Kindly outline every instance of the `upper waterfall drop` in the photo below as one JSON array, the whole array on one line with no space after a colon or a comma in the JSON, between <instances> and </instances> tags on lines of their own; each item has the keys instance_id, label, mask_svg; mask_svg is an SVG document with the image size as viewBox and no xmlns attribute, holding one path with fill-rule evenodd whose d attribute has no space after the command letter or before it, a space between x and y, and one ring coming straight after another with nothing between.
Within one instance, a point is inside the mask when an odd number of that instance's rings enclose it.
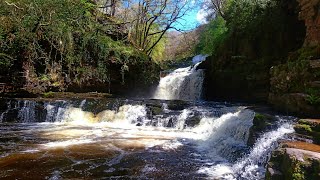
<instances>
[{"instance_id":1,"label":"upper waterfall drop","mask_svg":"<svg viewBox=\"0 0 320 180\"><path fill-rule=\"evenodd\" d=\"M156 90L153 99L175 100L188 100L193 101L200 100L202 95L202 89L204 77L204 70L200 69L197 70L197 66L208 56L206 55L198 55L192 58L193 65L188 67L183 68L179 68L175 70L166 76L161 78L158 86Z\"/></svg>"}]
</instances>

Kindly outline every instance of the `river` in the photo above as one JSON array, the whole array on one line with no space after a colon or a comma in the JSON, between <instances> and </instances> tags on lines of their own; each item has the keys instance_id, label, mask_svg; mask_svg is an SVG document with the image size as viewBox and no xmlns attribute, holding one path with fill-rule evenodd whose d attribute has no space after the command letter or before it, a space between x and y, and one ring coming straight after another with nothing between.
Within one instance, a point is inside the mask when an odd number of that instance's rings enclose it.
<instances>
[{"instance_id":1,"label":"river","mask_svg":"<svg viewBox=\"0 0 320 180\"><path fill-rule=\"evenodd\" d=\"M123 99L119 98L99 99L70 99L66 100L50 99L5 99L6 107L0 114L0 179L48 179L52 180L61 179L264 179L265 166L271 152L277 145L277 141L289 138L289 134L294 132L292 125L294 118L285 116L273 115L278 120L265 132L261 132L259 137L251 147L247 143L256 112L243 104L238 104L201 101L201 95L204 71L196 69L197 65L176 69L161 80L153 98L149 99Z\"/></svg>"}]
</instances>

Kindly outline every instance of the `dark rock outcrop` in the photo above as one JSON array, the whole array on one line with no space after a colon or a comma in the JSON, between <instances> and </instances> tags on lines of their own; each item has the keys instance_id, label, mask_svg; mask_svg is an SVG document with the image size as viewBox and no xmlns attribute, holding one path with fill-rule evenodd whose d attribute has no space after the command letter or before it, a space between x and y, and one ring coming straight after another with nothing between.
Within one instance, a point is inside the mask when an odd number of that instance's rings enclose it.
<instances>
[{"instance_id":1,"label":"dark rock outcrop","mask_svg":"<svg viewBox=\"0 0 320 180\"><path fill-rule=\"evenodd\" d=\"M306 31L306 36L304 44L304 46L315 46L319 45L320 41L320 0L298 0L300 5L301 9L299 16L299 18L305 21Z\"/></svg>"},{"instance_id":2,"label":"dark rock outcrop","mask_svg":"<svg viewBox=\"0 0 320 180\"><path fill-rule=\"evenodd\" d=\"M277 118L269 114L265 113L256 113L254 118L253 121L253 125L250 127L249 132L249 137L247 143L248 146L253 146L255 143L257 138L263 133L270 129L271 129L272 125L277 121Z\"/></svg>"},{"instance_id":3,"label":"dark rock outcrop","mask_svg":"<svg viewBox=\"0 0 320 180\"><path fill-rule=\"evenodd\" d=\"M303 43L305 35L305 29L303 21L299 20L298 15L299 7L297 1L275 1L275 6L269 7L265 10L265 14L261 14L261 18L259 24L259 31L251 32L249 37L247 33L241 31L233 30L222 44L214 55L209 57L200 67L206 67L206 76L204 81L205 91L205 98L212 100L245 101L266 102L268 99L268 95L270 87L270 76L269 71L272 66L282 63L287 57L289 52L299 49ZM249 28L243 31L250 31L250 26Z\"/></svg>"}]
</instances>

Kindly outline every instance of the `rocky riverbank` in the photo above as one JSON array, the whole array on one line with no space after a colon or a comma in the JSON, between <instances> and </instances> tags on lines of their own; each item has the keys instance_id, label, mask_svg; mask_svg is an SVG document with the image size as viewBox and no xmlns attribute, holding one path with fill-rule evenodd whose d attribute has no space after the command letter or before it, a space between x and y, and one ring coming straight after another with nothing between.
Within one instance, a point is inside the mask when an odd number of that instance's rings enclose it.
<instances>
[{"instance_id":1,"label":"rocky riverbank","mask_svg":"<svg viewBox=\"0 0 320 180\"><path fill-rule=\"evenodd\" d=\"M294 128L296 132L294 135L294 141L280 143L280 147L272 153L272 155L268 163L267 167L266 180L287 179L320 179L320 119L301 119L295 126Z\"/></svg>"}]
</instances>

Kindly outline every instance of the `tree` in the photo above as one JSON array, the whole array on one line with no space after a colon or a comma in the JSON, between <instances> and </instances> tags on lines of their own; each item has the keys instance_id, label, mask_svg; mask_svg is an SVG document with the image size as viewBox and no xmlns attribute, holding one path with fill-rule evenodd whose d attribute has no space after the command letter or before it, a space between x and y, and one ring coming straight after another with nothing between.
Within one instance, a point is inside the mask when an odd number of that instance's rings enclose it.
<instances>
[{"instance_id":1,"label":"tree","mask_svg":"<svg viewBox=\"0 0 320 180\"><path fill-rule=\"evenodd\" d=\"M191 6L191 1L187 0L139 0L135 1L127 1L126 10L125 9L128 18L132 18L127 23L129 26L129 37L131 42L139 49L150 55L169 29L176 28L172 25L179 20L190 10Z\"/></svg>"},{"instance_id":2,"label":"tree","mask_svg":"<svg viewBox=\"0 0 320 180\"><path fill-rule=\"evenodd\" d=\"M110 16L115 16L116 10L117 5L120 3L121 3L121 1L113 0L104 0L100 1L99 3L99 1L96 3L101 4L101 7L99 8L102 8L104 13Z\"/></svg>"},{"instance_id":3,"label":"tree","mask_svg":"<svg viewBox=\"0 0 320 180\"><path fill-rule=\"evenodd\" d=\"M221 16L221 17L225 18L223 7L224 7L226 0L210 0L213 8L215 12Z\"/></svg>"}]
</instances>

